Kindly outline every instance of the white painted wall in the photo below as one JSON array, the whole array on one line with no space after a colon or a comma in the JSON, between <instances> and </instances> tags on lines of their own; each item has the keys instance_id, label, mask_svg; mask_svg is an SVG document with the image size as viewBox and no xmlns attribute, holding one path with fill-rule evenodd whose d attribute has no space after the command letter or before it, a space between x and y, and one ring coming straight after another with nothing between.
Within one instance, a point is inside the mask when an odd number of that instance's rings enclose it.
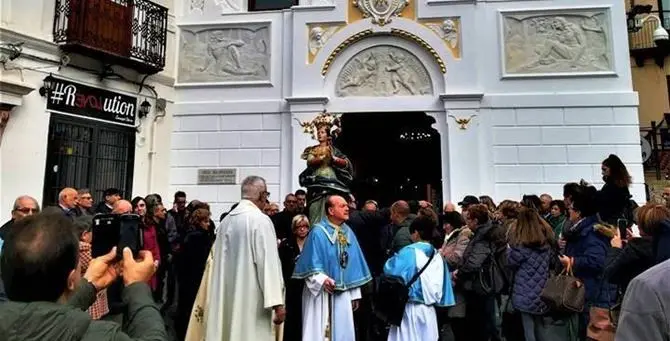
<instances>
[{"instance_id":1,"label":"white painted wall","mask_svg":"<svg viewBox=\"0 0 670 341\"><path fill-rule=\"evenodd\" d=\"M424 111L435 117L442 137L443 187L445 200L457 201L467 194L490 194L498 201L509 198L518 199L524 194L546 192L561 198L563 183L584 179L600 185L600 162L611 153L616 153L624 160L635 181L632 192L636 200L645 201L637 116L637 94L633 91L628 60L624 2L609 0L499 1L456 1L444 0L416 1L419 19L453 17L460 17L462 40L461 59L454 59L434 33L410 20L398 18L382 29L366 20L355 22L342 29L330 38L311 64L306 63L308 43L307 25L315 23L344 23L347 2L339 0L333 6L298 6L286 11L228 14L223 15L211 1L204 13L188 11L184 6L179 25L217 25L258 21L272 21L272 69L282 69L281 75L273 75L271 86L250 88L235 85L179 88L177 104L180 125L202 126L206 116L212 124L189 132L195 136L215 129L219 132L232 132L220 124L230 115L236 119L242 115L259 132L265 132L264 119L252 118L259 114L281 113L279 143L279 183L272 178L272 186L279 185L280 197L273 194L272 201L281 201L281 195L297 189L297 176L305 166L298 154L313 141L301 132L295 120L308 120L324 109L335 112ZM614 69L613 75L511 79L502 78L500 12L595 7L610 8ZM387 44L402 47L418 56L429 71L436 91L435 96L372 98L335 98L333 80L347 60L361 50L377 44ZM385 30L399 28L416 34L436 50L447 66L447 74L441 74L432 58L415 45L392 37L372 37L349 46L334 61L325 77L320 74L322 66L332 51L350 36L365 29ZM222 148L213 142L203 146L198 141L189 152L200 162L214 163L212 149ZM215 206L226 206L239 197L238 187L217 186ZM193 181L187 183L179 173L185 167L173 152L173 176L170 182L176 187L193 186ZM249 155L243 153L227 166L248 167L248 157L262 169L266 166L254 151ZM450 116L462 118L477 115L466 130L461 130ZM214 193L215 187L185 187L196 193L201 190ZM173 145L174 153L181 153L180 149Z\"/></svg>"},{"instance_id":2,"label":"white painted wall","mask_svg":"<svg viewBox=\"0 0 670 341\"><path fill-rule=\"evenodd\" d=\"M152 127L156 105L152 93L146 90L138 95L138 87L127 82L112 80L99 81L97 75L83 72L70 67L64 67L59 72L57 65L36 58L59 61L60 51L52 41L52 26L55 0L3 0L0 4L0 42L24 41L23 55L7 65L7 70L0 71L0 78L24 83L38 90L42 85L42 80L50 73L57 77L61 77L90 86L102 88L138 97L138 104L147 99L152 105L152 111L149 117L143 120L141 132L136 135L135 164L133 184L133 195L145 195L149 192L157 192L169 199L173 194L169 192L170 144L174 106L174 96L173 87L175 35L174 14L170 11L166 67L164 71L148 78L147 84L154 86L160 97L168 100L165 117L157 119L156 125ZM42 198L48 133L49 115L46 111L46 100L35 90L23 98L23 104L13 109L0 146L0 221L8 220L14 199L20 195L29 194L41 202ZM149 175L151 129L155 129L155 142L152 171ZM172 0L158 0L157 3L172 8ZM133 76L133 72L116 66L115 70ZM92 62L88 67L99 66ZM135 76L139 82L141 76Z\"/></svg>"}]
</instances>

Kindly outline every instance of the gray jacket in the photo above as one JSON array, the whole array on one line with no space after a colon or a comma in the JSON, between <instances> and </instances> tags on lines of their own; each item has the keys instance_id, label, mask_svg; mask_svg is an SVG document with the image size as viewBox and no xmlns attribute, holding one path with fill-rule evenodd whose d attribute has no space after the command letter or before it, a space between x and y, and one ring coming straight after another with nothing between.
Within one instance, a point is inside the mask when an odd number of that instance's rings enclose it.
<instances>
[{"instance_id":1,"label":"gray jacket","mask_svg":"<svg viewBox=\"0 0 670 341\"><path fill-rule=\"evenodd\" d=\"M670 341L670 293L670 259L649 269L631 281L626 291L617 328L616 341Z\"/></svg>"}]
</instances>

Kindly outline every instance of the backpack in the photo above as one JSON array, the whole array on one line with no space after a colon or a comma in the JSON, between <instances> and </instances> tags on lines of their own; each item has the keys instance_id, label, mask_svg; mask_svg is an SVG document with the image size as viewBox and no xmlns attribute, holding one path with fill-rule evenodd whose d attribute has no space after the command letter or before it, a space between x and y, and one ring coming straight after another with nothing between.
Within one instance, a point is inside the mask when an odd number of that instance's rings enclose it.
<instances>
[{"instance_id":1,"label":"backpack","mask_svg":"<svg viewBox=\"0 0 670 341\"><path fill-rule=\"evenodd\" d=\"M480 296L496 295L505 293L511 290L509 283L509 277L503 260L499 253L495 252L494 245L490 241L489 246L490 251L479 272L475 278L473 285L473 291Z\"/></svg>"},{"instance_id":2,"label":"backpack","mask_svg":"<svg viewBox=\"0 0 670 341\"><path fill-rule=\"evenodd\" d=\"M376 316L383 321L391 325L400 326L404 313L405 307L409 299L409 288L418 280L420 276L432 261L437 252L434 248L432 253L425 265L415 274L407 284L403 283L403 279L399 277L383 274L378 278L376 292L374 299L374 311Z\"/></svg>"}]
</instances>

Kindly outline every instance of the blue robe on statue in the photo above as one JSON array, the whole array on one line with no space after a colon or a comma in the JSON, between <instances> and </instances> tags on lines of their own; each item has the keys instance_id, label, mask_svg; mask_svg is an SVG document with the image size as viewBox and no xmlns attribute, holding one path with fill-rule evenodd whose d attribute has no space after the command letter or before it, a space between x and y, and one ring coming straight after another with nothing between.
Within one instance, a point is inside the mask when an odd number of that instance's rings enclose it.
<instances>
[{"instance_id":1,"label":"blue robe on statue","mask_svg":"<svg viewBox=\"0 0 670 341\"><path fill-rule=\"evenodd\" d=\"M455 305L455 300L451 283L450 271L446 262L435 248L427 242L416 242L403 248L385 263L384 270L385 275L395 276L403 279L404 283L408 283L412 278L428 261L434 251L435 255L426 269L410 288L409 297L400 327L392 326L389 332L389 341L437 341L439 336L438 328L434 306L445 307Z\"/></svg>"},{"instance_id":2,"label":"blue robe on statue","mask_svg":"<svg viewBox=\"0 0 670 341\"><path fill-rule=\"evenodd\" d=\"M371 275L357 240L351 229L345 224L338 227L329 222L328 218L324 218L313 225L305 241L302 252L296 264L292 278L305 280L302 296L303 320L303 340L315 341L322 340L327 334L330 341L350 341L355 340L355 327L353 321L352 303L362 298L360 287L371 281ZM329 278L335 282L335 290L333 294L329 294L323 290L323 283Z\"/></svg>"}]
</instances>

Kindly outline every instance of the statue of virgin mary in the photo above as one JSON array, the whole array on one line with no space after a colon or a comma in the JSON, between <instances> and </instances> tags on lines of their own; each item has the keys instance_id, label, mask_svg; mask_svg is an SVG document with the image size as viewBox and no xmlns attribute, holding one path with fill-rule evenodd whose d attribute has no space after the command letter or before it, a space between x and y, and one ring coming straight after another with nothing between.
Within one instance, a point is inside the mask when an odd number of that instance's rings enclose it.
<instances>
[{"instance_id":1,"label":"statue of virgin mary","mask_svg":"<svg viewBox=\"0 0 670 341\"><path fill-rule=\"evenodd\" d=\"M313 139L317 140L318 144L306 148L300 157L307 162L307 167L299 176L299 184L307 189L307 204L310 222L320 222L325 213L324 207L327 196L336 194L348 199L350 192L349 187L353 179L353 168L349 159L338 149L333 144L333 140L340 133L340 121L338 116L323 112L310 122L300 122L305 132L311 134Z\"/></svg>"}]
</instances>

